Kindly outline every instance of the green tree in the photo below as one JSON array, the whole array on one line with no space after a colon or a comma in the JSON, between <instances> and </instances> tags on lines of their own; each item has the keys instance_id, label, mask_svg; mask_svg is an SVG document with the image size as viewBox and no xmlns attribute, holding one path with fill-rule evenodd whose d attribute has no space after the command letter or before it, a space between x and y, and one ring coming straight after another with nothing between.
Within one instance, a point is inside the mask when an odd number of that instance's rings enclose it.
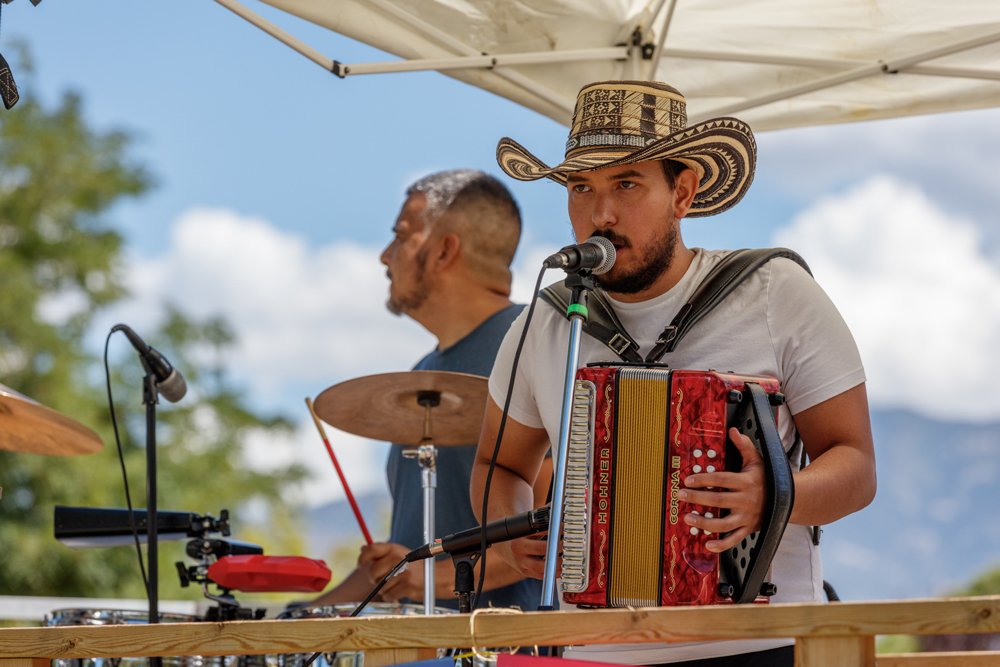
<instances>
[{"instance_id":1,"label":"green tree","mask_svg":"<svg viewBox=\"0 0 1000 667\"><path fill-rule=\"evenodd\" d=\"M128 158L129 135L123 131L95 132L82 120L80 97L68 93L49 111L25 93L16 108L0 117L0 381L95 429L107 445L101 453L80 457L51 457L0 451L0 484L5 488L0 507L0 594L114 597L142 597L144 593L134 547L74 551L59 544L53 537L53 505L125 507L123 484L105 393L100 359L83 344L96 312L126 296L123 286L122 239L106 219L109 209L124 198L139 196L152 185L147 169ZM166 306L159 331L142 333L183 371L191 390L177 406L160 403L158 441L160 508L213 513L230 508L237 531L265 536L267 553L297 553L296 508L283 501L284 490L305 475L298 467L284 467L265 474L248 469L243 460L242 441L256 428L281 432L290 428L284 419L255 414L221 365L225 349L233 344L233 334L220 318L193 321L176 308ZM141 371L138 360L130 353L112 366L117 411L134 505L145 507L144 407L140 403ZM183 543L161 545L160 597L197 596L199 591L177 587L172 561L183 559ZM252 506L254 516L267 520L268 531L240 521Z\"/></svg>"}]
</instances>

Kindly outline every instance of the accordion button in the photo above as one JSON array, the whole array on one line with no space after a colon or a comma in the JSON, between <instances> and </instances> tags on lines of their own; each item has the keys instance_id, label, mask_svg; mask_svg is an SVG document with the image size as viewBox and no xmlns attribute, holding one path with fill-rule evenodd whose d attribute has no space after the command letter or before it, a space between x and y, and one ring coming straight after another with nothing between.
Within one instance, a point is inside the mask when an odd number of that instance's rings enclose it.
<instances>
[{"instance_id":1,"label":"accordion button","mask_svg":"<svg viewBox=\"0 0 1000 667\"><path fill-rule=\"evenodd\" d=\"M714 458L717 456L717 452L713 449L709 449L706 455L710 458Z\"/></svg>"},{"instance_id":2,"label":"accordion button","mask_svg":"<svg viewBox=\"0 0 1000 667\"><path fill-rule=\"evenodd\" d=\"M702 471L702 467L699 465L694 465L692 469L694 473L699 473Z\"/></svg>"},{"instance_id":3,"label":"accordion button","mask_svg":"<svg viewBox=\"0 0 1000 667\"><path fill-rule=\"evenodd\" d=\"M698 449L694 449L693 452L694 457L699 458L703 455L703 454L702 450Z\"/></svg>"},{"instance_id":4,"label":"accordion button","mask_svg":"<svg viewBox=\"0 0 1000 667\"><path fill-rule=\"evenodd\" d=\"M712 512L705 512L704 516L706 517L704 518L714 518L714 516Z\"/></svg>"},{"instance_id":5,"label":"accordion button","mask_svg":"<svg viewBox=\"0 0 1000 667\"><path fill-rule=\"evenodd\" d=\"M690 533L693 535L698 535L700 531L699 530L698 528L693 527L690 529Z\"/></svg>"},{"instance_id":6,"label":"accordion button","mask_svg":"<svg viewBox=\"0 0 1000 667\"><path fill-rule=\"evenodd\" d=\"M714 466L710 465L708 467L707 465L706 471L710 473L713 472L715 472L716 468Z\"/></svg>"}]
</instances>

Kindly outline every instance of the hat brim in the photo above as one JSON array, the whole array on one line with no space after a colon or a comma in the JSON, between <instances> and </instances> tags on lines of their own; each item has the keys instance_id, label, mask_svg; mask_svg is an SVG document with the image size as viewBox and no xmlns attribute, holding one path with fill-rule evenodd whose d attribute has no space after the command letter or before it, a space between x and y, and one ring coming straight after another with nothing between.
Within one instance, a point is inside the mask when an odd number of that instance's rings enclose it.
<instances>
[{"instance_id":1,"label":"hat brim","mask_svg":"<svg viewBox=\"0 0 1000 667\"><path fill-rule=\"evenodd\" d=\"M753 180L756 158L756 145L752 132L746 123L732 117L724 117L702 122L667 136L643 148L631 150L618 147L598 147L583 150L555 167L549 167L512 139L504 138L498 143L497 158L499 165L510 176L523 182L547 178L565 185L569 173L607 168L654 160L671 159L685 164L697 172L701 181L687 217L703 217L718 214L732 207L744 196Z\"/></svg>"}]
</instances>

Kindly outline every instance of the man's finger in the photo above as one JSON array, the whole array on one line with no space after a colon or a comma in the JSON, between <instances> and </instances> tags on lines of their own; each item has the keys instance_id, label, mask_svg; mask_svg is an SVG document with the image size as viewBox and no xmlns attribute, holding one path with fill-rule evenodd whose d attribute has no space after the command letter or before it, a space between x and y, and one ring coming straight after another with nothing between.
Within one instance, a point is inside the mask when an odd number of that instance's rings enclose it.
<instances>
[{"instance_id":1,"label":"man's finger","mask_svg":"<svg viewBox=\"0 0 1000 667\"><path fill-rule=\"evenodd\" d=\"M362 565L382 558L393 549L394 544L388 543L373 543L373 544L362 546L358 561L358 565Z\"/></svg>"},{"instance_id":2,"label":"man's finger","mask_svg":"<svg viewBox=\"0 0 1000 667\"><path fill-rule=\"evenodd\" d=\"M762 457L748 437L742 434L734 427L729 429L729 434L731 439L743 458L743 467L746 468L750 464L757 462L762 462Z\"/></svg>"},{"instance_id":3,"label":"man's finger","mask_svg":"<svg viewBox=\"0 0 1000 667\"><path fill-rule=\"evenodd\" d=\"M718 518L711 512L706 512L703 514L697 514L693 512L685 515L684 520L687 525L696 527L714 535L718 535L738 529L741 525L741 521L737 515L731 514L723 518Z\"/></svg>"},{"instance_id":4,"label":"man's finger","mask_svg":"<svg viewBox=\"0 0 1000 667\"><path fill-rule=\"evenodd\" d=\"M706 543L706 547L710 552L721 553L729 549L734 547L738 544L748 535L752 532L749 528L744 527L719 540L711 540Z\"/></svg>"},{"instance_id":5,"label":"man's finger","mask_svg":"<svg viewBox=\"0 0 1000 667\"><path fill-rule=\"evenodd\" d=\"M721 472L703 473L690 475L684 479L685 486L689 488L701 488L742 489L747 483L746 478L742 476L742 473L719 471Z\"/></svg>"}]
</instances>

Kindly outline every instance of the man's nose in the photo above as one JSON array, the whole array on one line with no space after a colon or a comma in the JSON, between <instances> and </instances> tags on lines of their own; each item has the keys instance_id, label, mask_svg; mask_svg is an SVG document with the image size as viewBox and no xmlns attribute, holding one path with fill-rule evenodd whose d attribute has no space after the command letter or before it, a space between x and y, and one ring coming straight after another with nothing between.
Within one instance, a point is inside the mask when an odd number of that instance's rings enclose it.
<instances>
[{"instance_id":1,"label":"man's nose","mask_svg":"<svg viewBox=\"0 0 1000 667\"><path fill-rule=\"evenodd\" d=\"M391 256L391 252L395 242L393 241L384 249L380 257L380 262L387 266L389 266Z\"/></svg>"},{"instance_id":2,"label":"man's nose","mask_svg":"<svg viewBox=\"0 0 1000 667\"><path fill-rule=\"evenodd\" d=\"M604 229L616 224L617 218L613 198L610 194L598 194L595 199L592 215L592 224L598 229Z\"/></svg>"}]
</instances>

